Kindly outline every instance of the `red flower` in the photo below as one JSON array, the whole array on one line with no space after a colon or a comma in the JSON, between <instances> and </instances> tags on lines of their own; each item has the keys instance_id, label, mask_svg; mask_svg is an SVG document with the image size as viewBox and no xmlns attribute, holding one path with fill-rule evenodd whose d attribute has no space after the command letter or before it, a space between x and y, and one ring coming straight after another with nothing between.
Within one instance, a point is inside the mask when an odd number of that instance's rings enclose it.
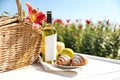
<instances>
[{"instance_id":1,"label":"red flower","mask_svg":"<svg viewBox=\"0 0 120 80\"><path fill-rule=\"evenodd\" d=\"M90 24L91 21L89 20L85 20L86 24Z\"/></svg>"},{"instance_id":2,"label":"red flower","mask_svg":"<svg viewBox=\"0 0 120 80\"><path fill-rule=\"evenodd\" d=\"M30 22L30 18L28 16L25 18L25 22Z\"/></svg>"},{"instance_id":3,"label":"red flower","mask_svg":"<svg viewBox=\"0 0 120 80\"><path fill-rule=\"evenodd\" d=\"M98 24L101 25L103 24L102 21L98 21Z\"/></svg>"},{"instance_id":4,"label":"red flower","mask_svg":"<svg viewBox=\"0 0 120 80\"><path fill-rule=\"evenodd\" d=\"M42 12L37 11L35 8L33 8L27 1L26 5L28 9L29 16L27 17L26 17L25 21L28 21L34 24L33 25L32 27L34 28L37 28L42 26L42 20L43 22L46 18L45 14Z\"/></svg>"},{"instance_id":5,"label":"red flower","mask_svg":"<svg viewBox=\"0 0 120 80\"><path fill-rule=\"evenodd\" d=\"M66 22L69 23L70 21L70 19L67 19Z\"/></svg>"},{"instance_id":6,"label":"red flower","mask_svg":"<svg viewBox=\"0 0 120 80\"><path fill-rule=\"evenodd\" d=\"M106 22L107 25L111 25L110 24L109 18Z\"/></svg>"},{"instance_id":7,"label":"red flower","mask_svg":"<svg viewBox=\"0 0 120 80\"><path fill-rule=\"evenodd\" d=\"M53 23L56 24L54 23L63 24L62 20L60 19L55 19Z\"/></svg>"}]
</instances>

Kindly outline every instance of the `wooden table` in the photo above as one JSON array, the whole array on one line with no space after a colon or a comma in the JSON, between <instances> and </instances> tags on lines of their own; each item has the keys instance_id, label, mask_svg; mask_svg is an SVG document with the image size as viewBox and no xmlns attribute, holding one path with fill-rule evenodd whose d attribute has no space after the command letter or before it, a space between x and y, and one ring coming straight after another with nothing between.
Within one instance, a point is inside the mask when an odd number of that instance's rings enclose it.
<instances>
[{"instance_id":1,"label":"wooden table","mask_svg":"<svg viewBox=\"0 0 120 80\"><path fill-rule=\"evenodd\" d=\"M88 61L89 61L87 65L81 69L78 69L78 73L73 73L71 74L67 72L57 73L59 72L48 72L43 69L43 68L39 63L31 65L21 68L14 70L13 70L6 72L0 73L0 80L120 80L120 61L118 60L119 61L104 58L96 57L94 56L84 55L88 57Z\"/></svg>"}]
</instances>

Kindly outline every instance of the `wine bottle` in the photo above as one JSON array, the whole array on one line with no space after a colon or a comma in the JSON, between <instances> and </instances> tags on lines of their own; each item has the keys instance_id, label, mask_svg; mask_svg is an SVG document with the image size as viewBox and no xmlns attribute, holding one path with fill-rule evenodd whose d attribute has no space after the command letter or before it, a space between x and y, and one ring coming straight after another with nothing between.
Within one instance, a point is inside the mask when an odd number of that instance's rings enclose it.
<instances>
[{"instance_id":1,"label":"wine bottle","mask_svg":"<svg viewBox=\"0 0 120 80\"><path fill-rule=\"evenodd\" d=\"M42 33L42 51L41 49L43 57L43 61L51 63L52 61L56 60L56 51L57 37L57 33L55 28L53 27L52 22L52 12L51 11L47 11L47 22L45 27L43 28Z\"/></svg>"}]
</instances>

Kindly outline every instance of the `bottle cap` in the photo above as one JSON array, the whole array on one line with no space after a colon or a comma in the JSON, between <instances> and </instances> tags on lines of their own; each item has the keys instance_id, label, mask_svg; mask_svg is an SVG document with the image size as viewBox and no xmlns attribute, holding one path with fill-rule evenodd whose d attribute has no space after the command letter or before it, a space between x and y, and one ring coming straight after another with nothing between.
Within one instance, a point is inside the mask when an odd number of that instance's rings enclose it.
<instances>
[{"instance_id":1,"label":"bottle cap","mask_svg":"<svg viewBox=\"0 0 120 80\"><path fill-rule=\"evenodd\" d=\"M52 11L47 11L47 14L52 14Z\"/></svg>"},{"instance_id":2,"label":"bottle cap","mask_svg":"<svg viewBox=\"0 0 120 80\"><path fill-rule=\"evenodd\" d=\"M52 11L47 11L47 23L52 23Z\"/></svg>"}]
</instances>

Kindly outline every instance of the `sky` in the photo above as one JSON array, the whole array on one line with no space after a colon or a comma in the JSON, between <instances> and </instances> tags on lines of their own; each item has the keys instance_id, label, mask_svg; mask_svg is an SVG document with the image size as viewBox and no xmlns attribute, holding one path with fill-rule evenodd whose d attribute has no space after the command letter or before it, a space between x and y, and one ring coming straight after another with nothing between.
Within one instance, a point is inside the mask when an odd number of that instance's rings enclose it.
<instances>
[{"instance_id":1,"label":"sky","mask_svg":"<svg viewBox=\"0 0 120 80\"><path fill-rule=\"evenodd\" d=\"M27 13L27 9L25 5L25 2L29 2L34 8L39 8L39 10L44 12L45 13L47 12L45 11L51 10L53 14L53 18L59 18L64 20L69 19L73 20L80 19L82 20L80 21L83 21L87 19L89 19L93 21L101 20L105 20L109 19L111 22L115 22L120 23L120 0L20 0L22 4L23 10L25 10ZM9 12L12 15L16 13L17 13L17 8L15 0L0 0L0 13L4 12L5 11Z\"/></svg>"}]
</instances>

